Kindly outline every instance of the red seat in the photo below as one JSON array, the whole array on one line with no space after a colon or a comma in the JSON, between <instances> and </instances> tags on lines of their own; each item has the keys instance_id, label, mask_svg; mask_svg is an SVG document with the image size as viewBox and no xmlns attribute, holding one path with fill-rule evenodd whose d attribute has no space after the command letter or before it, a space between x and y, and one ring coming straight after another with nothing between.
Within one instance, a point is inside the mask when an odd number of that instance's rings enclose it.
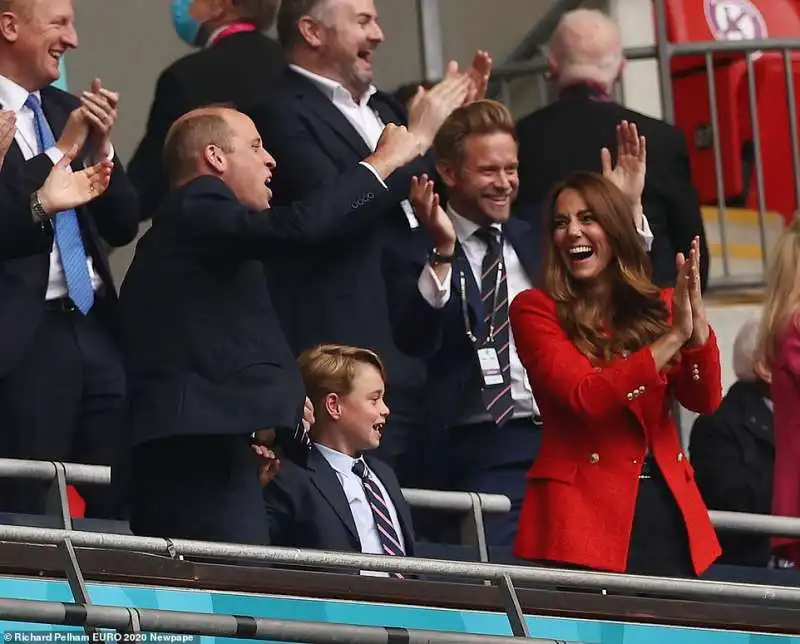
<instances>
[{"instance_id":1,"label":"red seat","mask_svg":"<svg viewBox=\"0 0 800 644\"><path fill-rule=\"evenodd\" d=\"M759 38L800 37L800 2L792 0L672 0L667 3L668 35L670 41L679 43L718 40L737 40ZM725 196L730 204L754 208L758 205L755 172L752 160L753 146L745 59L742 53L714 54L716 91ZM754 60L757 106L767 209L781 212L788 220L798 205L795 194L783 60L781 52L765 52ZM693 55L674 58L672 63L673 95L676 125L686 134L692 164L693 180L704 203L717 203L717 191L705 60L703 56ZM791 55L796 97L800 98L800 53Z\"/></svg>"}]
</instances>

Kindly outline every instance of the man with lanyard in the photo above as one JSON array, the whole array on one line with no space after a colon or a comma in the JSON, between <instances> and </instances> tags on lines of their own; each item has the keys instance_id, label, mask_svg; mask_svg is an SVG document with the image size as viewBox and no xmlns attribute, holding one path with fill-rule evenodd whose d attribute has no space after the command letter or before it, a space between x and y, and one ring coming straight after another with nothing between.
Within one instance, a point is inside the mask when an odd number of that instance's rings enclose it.
<instances>
[{"instance_id":1,"label":"man with lanyard","mask_svg":"<svg viewBox=\"0 0 800 644\"><path fill-rule=\"evenodd\" d=\"M597 149L613 146L615 126L622 121L634 122L647 141L648 165L643 202L655 239L651 253L654 283L660 286L673 286L676 278L674 258L677 252L687 252L695 235L701 239L701 284L705 286L708 274L708 254L698 195L692 185L687 147L682 133L672 125L626 108L612 100L611 93L625 66L619 27L599 10L580 9L564 14L549 44L549 61L550 71L559 89L558 101L521 119L518 124L520 189L514 215L539 227L541 205L553 186L572 172L580 170L599 172L601 168Z\"/></svg>"},{"instance_id":2,"label":"man with lanyard","mask_svg":"<svg viewBox=\"0 0 800 644\"><path fill-rule=\"evenodd\" d=\"M279 0L173 0L172 15L176 32L188 45L201 48L171 64L159 77L145 135L129 164L129 174L140 195L143 217L149 218L167 192L168 186L162 162L162 152L167 131L177 118L195 108L214 103L228 103L245 112L266 101L271 92L273 79L284 67L283 54L278 44L263 33L272 25Z\"/></svg>"}]
</instances>

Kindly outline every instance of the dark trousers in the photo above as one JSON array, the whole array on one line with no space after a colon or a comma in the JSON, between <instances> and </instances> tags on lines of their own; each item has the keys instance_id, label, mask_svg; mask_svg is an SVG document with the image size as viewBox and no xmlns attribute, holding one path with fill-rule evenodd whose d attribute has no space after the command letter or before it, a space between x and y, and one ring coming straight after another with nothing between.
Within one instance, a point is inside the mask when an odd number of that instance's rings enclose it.
<instances>
[{"instance_id":1,"label":"dark trousers","mask_svg":"<svg viewBox=\"0 0 800 644\"><path fill-rule=\"evenodd\" d=\"M635 509L634 522L631 537L628 562L626 572L633 574L664 576L696 577L691 561L687 534L683 518L675 500L666 483L653 462L652 469L654 473L651 479L641 479Z\"/></svg>"},{"instance_id":2,"label":"dark trousers","mask_svg":"<svg viewBox=\"0 0 800 644\"><path fill-rule=\"evenodd\" d=\"M492 422L478 423L451 428L448 433L448 444L444 451L439 453L439 463L447 469L449 479L447 488L453 490L506 495L511 499L511 512L499 514L485 513L484 521L488 546L503 547L512 547L516 535L518 522L526 487L526 474L538 454L541 438L541 426L534 424L530 418L510 420L499 428Z\"/></svg>"},{"instance_id":3,"label":"dark trousers","mask_svg":"<svg viewBox=\"0 0 800 644\"><path fill-rule=\"evenodd\" d=\"M124 446L121 430L125 395L125 376L118 348L109 328L110 312L104 309L108 304L100 297L87 317L76 311L46 309L28 350L17 367L0 380L0 413L2 417L0 436L0 457L64 461L112 466L112 486L87 485L77 487L87 504L85 515L98 518L124 518L123 497L125 482L120 470ZM39 514L45 511L48 482L0 479L0 509L4 511Z\"/></svg>"},{"instance_id":4,"label":"dark trousers","mask_svg":"<svg viewBox=\"0 0 800 644\"><path fill-rule=\"evenodd\" d=\"M136 447L132 451L131 475L132 491L131 529L136 535L261 545L269 545L269 533L266 512L258 478L257 464L248 436L232 435L182 436L152 441Z\"/></svg>"}]
</instances>

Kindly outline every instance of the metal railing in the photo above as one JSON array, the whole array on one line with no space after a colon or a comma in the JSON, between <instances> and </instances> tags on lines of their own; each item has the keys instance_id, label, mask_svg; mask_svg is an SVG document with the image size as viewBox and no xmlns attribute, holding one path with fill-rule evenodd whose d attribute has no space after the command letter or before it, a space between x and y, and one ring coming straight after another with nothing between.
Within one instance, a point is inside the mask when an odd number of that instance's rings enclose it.
<instances>
[{"instance_id":1,"label":"metal railing","mask_svg":"<svg viewBox=\"0 0 800 644\"><path fill-rule=\"evenodd\" d=\"M311 644L347 643L368 644L389 644L400 641L439 644L471 644L521 642L536 644L557 644L554 640L534 639L523 637L496 636L400 628L363 626L293 620L268 619L250 616L195 613L190 612L91 605L79 605L45 601L0 598L0 620L75 626L91 629L101 628L112 629L129 634L148 632L214 636L240 639L306 643ZM107 638L96 641L112 641Z\"/></svg>"},{"instance_id":2,"label":"metal railing","mask_svg":"<svg viewBox=\"0 0 800 644\"><path fill-rule=\"evenodd\" d=\"M701 56L707 79L710 131L717 199L721 269L721 276L712 276L709 281L710 286L718 288L763 285L770 247L767 226L768 207L765 184L762 143L759 121L754 52L780 52L783 63L789 120L787 129L791 144L791 160L796 202L795 206L800 206L800 147L798 141L797 109L794 84L792 52L800 50L800 39L782 38L746 41L716 41L681 43L672 43L668 41L666 0L654 0L656 45L630 48L624 51L627 60L657 60L663 117L669 123L675 123L675 109L673 95L672 63L674 59L687 56ZM715 55L720 53L741 53L745 62L745 77L753 150L753 172L758 228L758 242L761 263L759 268L749 267L743 272L732 271L731 234L726 216L728 198L723 167L725 160L722 153ZM518 55L493 70L493 95L511 106L512 98L510 87L512 82L521 78L533 77L540 106L548 103L547 60L535 51L541 43L539 39L519 49L531 59L521 62ZM750 177L745 177L745 191L749 190ZM624 102L624 91L619 87L620 102ZM539 35L540 29L534 28L531 33Z\"/></svg>"}]
</instances>

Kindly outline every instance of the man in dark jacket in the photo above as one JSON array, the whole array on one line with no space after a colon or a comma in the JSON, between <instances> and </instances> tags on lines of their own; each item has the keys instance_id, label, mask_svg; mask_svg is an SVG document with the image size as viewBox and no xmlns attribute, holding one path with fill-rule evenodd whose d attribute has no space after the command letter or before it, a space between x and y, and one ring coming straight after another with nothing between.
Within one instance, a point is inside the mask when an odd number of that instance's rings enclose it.
<instances>
[{"instance_id":1,"label":"man in dark jacket","mask_svg":"<svg viewBox=\"0 0 800 644\"><path fill-rule=\"evenodd\" d=\"M324 184L299 203L271 210L269 182L275 162L263 148L253 122L244 114L225 107L194 110L177 121L166 138L165 159L173 189L157 212L150 230L142 237L121 291L121 322L126 369L129 380L129 421L132 443L132 529L138 534L249 543L267 543L269 538L256 462L249 443L253 434L266 430L294 429L300 421L305 395L297 364L281 330L271 300L262 262L277 246L300 236L313 238L348 228L379 214L391 196L384 183L394 171L420 154L417 140L404 128L388 127L374 154L334 182Z\"/></svg>"},{"instance_id":2,"label":"man in dark jacket","mask_svg":"<svg viewBox=\"0 0 800 644\"><path fill-rule=\"evenodd\" d=\"M734 369L738 379L730 388L716 413L696 418L691 434L690 454L698 486L708 507L712 509L771 515L774 448L772 425L773 414L770 393L771 376L755 357L759 320L750 320L741 327L734 344ZM724 553L718 563L765 567L772 558L768 536L723 532L719 534Z\"/></svg>"}]
</instances>

